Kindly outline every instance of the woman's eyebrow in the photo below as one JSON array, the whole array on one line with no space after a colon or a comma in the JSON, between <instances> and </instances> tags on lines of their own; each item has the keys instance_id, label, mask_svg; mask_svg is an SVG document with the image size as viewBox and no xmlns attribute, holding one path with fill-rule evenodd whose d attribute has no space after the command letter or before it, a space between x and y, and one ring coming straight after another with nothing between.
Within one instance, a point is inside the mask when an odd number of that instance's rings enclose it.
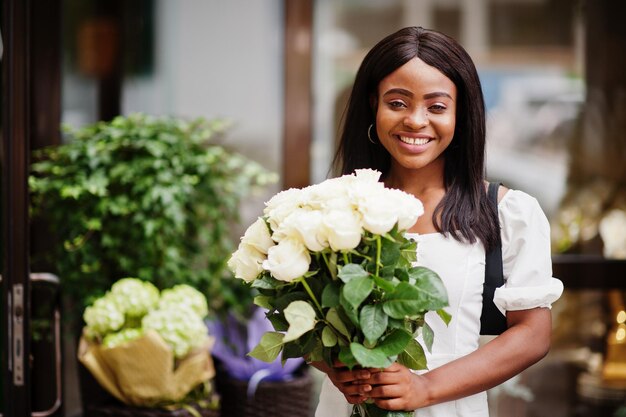
<instances>
[{"instance_id":1,"label":"woman's eyebrow","mask_svg":"<svg viewBox=\"0 0 626 417\"><path fill-rule=\"evenodd\" d=\"M428 93L423 96L425 98L423 99L428 99L440 97L446 97L450 99L451 100L453 100L452 96L449 93L441 91L436 91L438 92L434 92Z\"/></svg>"},{"instance_id":2,"label":"woman's eyebrow","mask_svg":"<svg viewBox=\"0 0 626 417\"><path fill-rule=\"evenodd\" d=\"M411 91L401 88L392 88L384 93L383 96L394 94L399 94L411 98L415 96ZM448 93L443 91L437 91L425 94L424 94L423 98L428 99L440 97L445 97L453 100L452 96Z\"/></svg>"}]
</instances>

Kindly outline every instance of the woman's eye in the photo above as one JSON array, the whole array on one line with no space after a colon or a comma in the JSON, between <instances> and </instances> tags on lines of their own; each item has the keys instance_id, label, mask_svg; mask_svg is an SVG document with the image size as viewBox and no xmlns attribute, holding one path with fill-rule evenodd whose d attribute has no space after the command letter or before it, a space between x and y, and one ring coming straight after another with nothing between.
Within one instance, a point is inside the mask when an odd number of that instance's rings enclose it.
<instances>
[{"instance_id":1,"label":"woman's eye","mask_svg":"<svg viewBox=\"0 0 626 417\"><path fill-rule=\"evenodd\" d=\"M445 111L447 109L446 106L440 104L436 104L429 107L429 111L433 112L438 113Z\"/></svg>"},{"instance_id":2,"label":"woman's eye","mask_svg":"<svg viewBox=\"0 0 626 417\"><path fill-rule=\"evenodd\" d=\"M406 107L404 103L401 101L392 101L388 103L391 108L402 108Z\"/></svg>"}]
</instances>

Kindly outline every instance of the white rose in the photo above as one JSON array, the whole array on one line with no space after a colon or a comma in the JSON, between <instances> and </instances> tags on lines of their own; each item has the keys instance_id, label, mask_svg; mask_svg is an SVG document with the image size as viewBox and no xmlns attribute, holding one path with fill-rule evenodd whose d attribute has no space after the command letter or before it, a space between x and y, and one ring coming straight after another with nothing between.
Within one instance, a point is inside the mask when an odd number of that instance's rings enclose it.
<instances>
[{"instance_id":1,"label":"white rose","mask_svg":"<svg viewBox=\"0 0 626 417\"><path fill-rule=\"evenodd\" d=\"M328 247L328 243L322 223L322 211L301 209L295 211L285 219L274 233L273 238L278 242L287 239L294 239L304 244L310 251L318 252Z\"/></svg>"},{"instance_id":2,"label":"white rose","mask_svg":"<svg viewBox=\"0 0 626 417\"><path fill-rule=\"evenodd\" d=\"M250 282L257 278L259 274L263 271L262 265L265 259L265 255L252 246L241 242L237 250L232 255L228 262L228 266L234 274L236 278L242 279L247 282Z\"/></svg>"},{"instance_id":3,"label":"white rose","mask_svg":"<svg viewBox=\"0 0 626 417\"><path fill-rule=\"evenodd\" d=\"M423 205L420 200L411 194L395 189L388 189L390 192L388 199L393 202L393 203L396 208L398 219L398 228L401 232L407 230L413 226L417 220L424 212Z\"/></svg>"},{"instance_id":4,"label":"white rose","mask_svg":"<svg viewBox=\"0 0 626 417\"><path fill-rule=\"evenodd\" d=\"M360 220L357 216L357 213L350 210L329 210L324 213L323 222L325 229L327 238L331 248L335 251L344 250L348 250L356 248L360 242L362 233L363 232Z\"/></svg>"},{"instance_id":5,"label":"white rose","mask_svg":"<svg viewBox=\"0 0 626 417\"><path fill-rule=\"evenodd\" d=\"M390 231L398 221L398 210L397 203L393 199L389 199L384 193L375 193L362 200L359 209L362 214L363 228L375 234L382 235Z\"/></svg>"},{"instance_id":6,"label":"white rose","mask_svg":"<svg viewBox=\"0 0 626 417\"><path fill-rule=\"evenodd\" d=\"M321 183L310 186L304 189L306 205L313 209L321 209L325 207L328 201L328 200L347 195L347 186L343 178L345 177L339 177L325 180Z\"/></svg>"},{"instance_id":7,"label":"white rose","mask_svg":"<svg viewBox=\"0 0 626 417\"><path fill-rule=\"evenodd\" d=\"M281 192L280 192L273 196L266 204L264 211L265 216L267 216L270 226L272 230L277 230L281 222L292 212L303 205L303 200L305 196L302 189L292 188Z\"/></svg>"},{"instance_id":8,"label":"white rose","mask_svg":"<svg viewBox=\"0 0 626 417\"><path fill-rule=\"evenodd\" d=\"M379 179L381 175L381 172L371 169L356 169L355 172L355 176L358 181L366 182L371 183L375 183L379 182Z\"/></svg>"},{"instance_id":9,"label":"white rose","mask_svg":"<svg viewBox=\"0 0 626 417\"><path fill-rule=\"evenodd\" d=\"M285 239L269 249L267 258L262 265L264 269L269 271L274 278L283 281L290 282L302 276L308 271L311 259L309 253L304 245L295 239Z\"/></svg>"},{"instance_id":10,"label":"white rose","mask_svg":"<svg viewBox=\"0 0 626 417\"><path fill-rule=\"evenodd\" d=\"M271 237L267 224L265 222L262 218L258 218L253 224L249 226L242 238L242 242L253 247L263 254L267 254L268 249L275 244Z\"/></svg>"}]
</instances>

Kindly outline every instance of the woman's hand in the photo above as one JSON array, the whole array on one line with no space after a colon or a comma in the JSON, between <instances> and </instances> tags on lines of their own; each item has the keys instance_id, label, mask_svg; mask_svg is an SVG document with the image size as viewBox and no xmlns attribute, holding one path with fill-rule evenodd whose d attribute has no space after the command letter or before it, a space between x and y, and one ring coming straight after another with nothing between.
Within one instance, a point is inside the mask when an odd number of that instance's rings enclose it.
<instances>
[{"instance_id":1,"label":"woman's hand","mask_svg":"<svg viewBox=\"0 0 626 417\"><path fill-rule=\"evenodd\" d=\"M395 363L383 370L367 370L377 372L372 372L370 378L361 382L369 385L372 388L367 392L367 386L362 386L367 396L373 399L375 404L380 408L388 410L413 410L425 406L428 400L427 386L423 377L414 373L406 367L397 363Z\"/></svg>"},{"instance_id":2,"label":"woman's hand","mask_svg":"<svg viewBox=\"0 0 626 417\"><path fill-rule=\"evenodd\" d=\"M372 389L372 385L364 381L370 380L373 375L381 371L373 369L354 368L351 370L339 361L335 361L332 368L324 362L311 362L311 365L327 374L332 383L340 390L350 404L358 404L363 402L368 398L368 394Z\"/></svg>"}]
</instances>

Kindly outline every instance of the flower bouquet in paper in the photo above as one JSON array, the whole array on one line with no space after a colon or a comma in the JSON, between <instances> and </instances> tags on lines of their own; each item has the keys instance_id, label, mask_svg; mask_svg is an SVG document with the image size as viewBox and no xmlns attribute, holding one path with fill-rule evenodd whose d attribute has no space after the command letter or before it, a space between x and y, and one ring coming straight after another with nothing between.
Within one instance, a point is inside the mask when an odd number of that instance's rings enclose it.
<instances>
[{"instance_id":1,"label":"flower bouquet in paper","mask_svg":"<svg viewBox=\"0 0 626 417\"><path fill-rule=\"evenodd\" d=\"M78 356L80 361L91 373L104 389L125 404L134 406L172 408L186 408L191 411L190 402L212 407L210 380L215 374L209 350L212 342L203 319L208 313L206 297L192 287L182 284L160 292L153 284L134 278L125 278L116 282L107 293L85 309L83 317L86 324L80 343Z\"/></svg>"},{"instance_id":2,"label":"flower bouquet in paper","mask_svg":"<svg viewBox=\"0 0 626 417\"><path fill-rule=\"evenodd\" d=\"M399 190L386 188L379 180L380 173L372 170L358 170L352 175L346 175L301 189L290 189L277 194L266 203L263 215L247 229L229 263L236 277L243 279L259 292L254 303L268 309L267 317L275 330L264 334L260 342L249 354L254 357L271 363L282 352L282 360L295 357L306 357L312 361L326 361L330 366L337 359L349 367L386 368L396 361L414 370L425 369L427 365L423 348L416 338L420 332L426 349L430 350L434 339L434 332L423 319L427 311L435 311L447 324L451 317L443 308L448 305L447 293L441 279L434 271L416 264L416 242L403 235L424 211L421 202L413 196ZM381 410L371 402L353 406L353 416L408 416L413 414Z\"/></svg>"}]
</instances>

